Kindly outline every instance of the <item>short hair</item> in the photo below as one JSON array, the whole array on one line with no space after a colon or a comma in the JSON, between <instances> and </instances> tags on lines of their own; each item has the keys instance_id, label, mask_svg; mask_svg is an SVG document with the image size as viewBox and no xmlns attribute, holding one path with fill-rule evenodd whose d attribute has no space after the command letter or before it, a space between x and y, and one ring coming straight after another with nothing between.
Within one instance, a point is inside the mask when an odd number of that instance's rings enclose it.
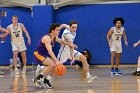
<instances>
[{"instance_id":1,"label":"short hair","mask_svg":"<svg viewBox=\"0 0 140 93\"><path fill-rule=\"evenodd\" d=\"M51 31L54 30L58 27L60 27L60 24L56 23L54 23L50 25L49 33L53 32Z\"/></svg>"},{"instance_id":2,"label":"short hair","mask_svg":"<svg viewBox=\"0 0 140 93\"><path fill-rule=\"evenodd\" d=\"M78 24L77 21L73 20L69 22L71 23L69 24L71 28L72 23L73 24Z\"/></svg>"},{"instance_id":3,"label":"short hair","mask_svg":"<svg viewBox=\"0 0 140 93\"><path fill-rule=\"evenodd\" d=\"M12 18L13 20L14 17L17 18L19 17L17 15L13 15Z\"/></svg>"},{"instance_id":4,"label":"short hair","mask_svg":"<svg viewBox=\"0 0 140 93\"><path fill-rule=\"evenodd\" d=\"M116 17L116 19L115 17L113 21L114 25L115 25L117 21L120 21L123 26L124 24L124 19L121 17Z\"/></svg>"}]
</instances>

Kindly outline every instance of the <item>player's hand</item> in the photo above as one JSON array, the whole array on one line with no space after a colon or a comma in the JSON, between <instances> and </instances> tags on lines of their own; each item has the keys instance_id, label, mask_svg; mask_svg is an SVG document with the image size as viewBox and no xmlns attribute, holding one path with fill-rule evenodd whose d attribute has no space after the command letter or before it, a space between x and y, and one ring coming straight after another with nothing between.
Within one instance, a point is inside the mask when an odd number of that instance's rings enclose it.
<instances>
[{"instance_id":1,"label":"player's hand","mask_svg":"<svg viewBox=\"0 0 140 93\"><path fill-rule=\"evenodd\" d=\"M73 43L74 48L78 48L78 46L74 44Z\"/></svg>"},{"instance_id":2,"label":"player's hand","mask_svg":"<svg viewBox=\"0 0 140 93\"><path fill-rule=\"evenodd\" d=\"M31 40L29 38L27 42L29 46L31 44Z\"/></svg>"},{"instance_id":3,"label":"player's hand","mask_svg":"<svg viewBox=\"0 0 140 93\"><path fill-rule=\"evenodd\" d=\"M5 30L7 31L5 31L6 35L10 34L9 31Z\"/></svg>"},{"instance_id":4,"label":"player's hand","mask_svg":"<svg viewBox=\"0 0 140 93\"><path fill-rule=\"evenodd\" d=\"M125 40L125 45L128 46L128 42L126 41Z\"/></svg>"},{"instance_id":5,"label":"player's hand","mask_svg":"<svg viewBox=\"0 0 140 93\"><path fill-rule=\"evenodd\" d=\"M137 43L136 43L132 46L135 47L139 44Z\"/></svg>"},{"instance_id":6,"label":"player's hand","mask_svg":"<svg viewBox=\"0 0 140 93\"><path fill-rule=\"evenodd\" d=\"M60 61L57 60L55 63L57 65L61 64Z\"/></svg>"},{"instance_id":7,"label":"player's hand","mask_svg":"<svg viewBox=\"0 0 140 93\"><path fill-rule=\"evenodd\" d=\"M71 66L75 61L75 59L72 59L70 63Z\"/></svg>"},{"instance_id":8,"label":"player's hand","mask_svg":"<svg viewBox=\"0 0 140 93\"><path fill-rule=\"evenodd\" d=\"M61 28L65 28L69 29L71 27L69 25L65 24L61 24L60 26Z\"/></svg>"}]
</instances>

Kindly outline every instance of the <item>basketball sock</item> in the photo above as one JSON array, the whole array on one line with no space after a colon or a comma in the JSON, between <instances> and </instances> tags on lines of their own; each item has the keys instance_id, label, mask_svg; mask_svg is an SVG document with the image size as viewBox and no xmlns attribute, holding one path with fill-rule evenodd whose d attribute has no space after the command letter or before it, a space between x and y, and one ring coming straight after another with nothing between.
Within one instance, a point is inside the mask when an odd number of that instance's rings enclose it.
<instances>
[{"instance_id":1,"label":"basketball sock","mask_svg":"<svg viewBox=\"0 0 140 93\"><path fill-rule=\"evenodd\" d=\"M47 77L48 80L51 80L52 77L49 75Z\"/></svg>"},{"instance_id":2,"label":"basketball sock","mask_svg":"<svg viewBox=\"0 0 140 93\"><path fill-rule=\"evenodd\" d=\"M87 72L86 75L87 79L90 75L91 76L89 72Z\"/></svg>"},{"instance_id":3,"label":"basketball sock","mask_svg":"<svg viewBox=\"0 0 140 93\"><path fill-rule=\"evenodd\" d=\"M40 79L44 77L43 75L39 74L37 77L37 79Z\"/></svg>"},{"instance_id":4,"label":"basketball sock","mask_svg":"<svg viewBox=\"0 0 140 93\"><path fill-rule=\"evenodd\" d=\"M137 71L140 71L140 68L137 68Z\"/></svg>"}]
</instances>

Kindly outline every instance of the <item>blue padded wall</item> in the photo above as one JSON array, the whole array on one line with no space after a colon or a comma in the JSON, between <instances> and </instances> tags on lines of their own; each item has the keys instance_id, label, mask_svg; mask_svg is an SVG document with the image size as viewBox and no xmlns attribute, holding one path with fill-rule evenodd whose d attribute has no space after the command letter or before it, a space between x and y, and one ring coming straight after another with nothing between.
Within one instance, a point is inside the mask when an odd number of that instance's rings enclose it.
<instances>
[{"instance_id":1,"label":"blue padded wall","mask_svg":"<svg viewBox=\"0 0 140 93\"><path fill-rule=\"evenodd\" d=\"M114 18L115 17L123 17L125 20L125 24L124 26L126 30L126 34L128 39L129 46L126 48L123 41L123 52L121 60L121 64L133 64L137 62L137 58L140 53L140 49L139 47L135 48L133 48L133 44L139 39L140 33L139 23L140 17L139 19L140 13L140 4L106 4L104 5L98 4L96 5L87 5L71 6L67 6L63 7L58 10L56 10L56 22L65 23L67 23L68 24L70 20L76 20L78 21L78 25L77 36L75 42L79 47L78 51L82 51L85 49L89 49L93 57L91 63L92 64L110 64L110 52L106 38L106 35L108 31L113 25L112 21Z\"/></svg>"},{"instance_id":2,"label":"blue padded wall","mask_svg":"<svg viewBox=\"0 0 140 93\"><path fill-rule=\"evenodd\" d=\"M7 15L6 17L2 17L2 19L1 26L5 28L13 22L11 20L13 15L15 15L19 16L19 22L22 22L25 26L31 36L32 26L32 21L31 14L31 10L29 9L18 7L12 7L8 8L0 8L0 10L4 10L7 11ZM6 42L3 44L0 43L0 56L1 62L0 60L0 65L9 65L9 59L12 58L12 51L10 41L10 35L6 37ZM31 57L30 53L32 48L31 47L33 46L28 46L27 44L27 50L28 48L27 52L27 56L28 62L27 61L28 65L31 61L32 60ZM27 42L26 36L25 38L25 42ZM32 39L32 36L31 37Z\"/></svg>"}]
</instances>

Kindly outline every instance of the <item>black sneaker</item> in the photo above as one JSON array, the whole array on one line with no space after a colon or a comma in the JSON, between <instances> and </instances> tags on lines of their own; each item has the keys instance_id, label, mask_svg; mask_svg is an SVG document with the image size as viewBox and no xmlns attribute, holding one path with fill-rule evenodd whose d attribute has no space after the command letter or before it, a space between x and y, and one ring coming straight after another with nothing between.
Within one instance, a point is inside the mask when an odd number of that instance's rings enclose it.
<instances>
[{"instance_id":1,"label":"black sneaker","mask_svg":"<svg viewBox=\"0 0 140 93\"><path fill-rule=\"evenodd\" d=\"M36 78L33 78L33 82L39 87L42 87L41 82L41 80Z\"/></svg>"},{"instance_id":2,"label":"black sneaker","mask_svg":"<svg viewBox=\"0 0 140 93\"><path fill-rule=\"evenodd\" d=\"M45 78L44 77L44 81L43 81L46 86L51 89L53 88L49 80Z\"/></svg>"},{"instance_id":3,"label":"black sneaker","mask_svg":"<svg viewBox=\"0 0 140 93\"><path fill-rule=\"evenodd\" d=\"M140 76L140 71L136 71L132 73L132 76Z\"/></svg>"}]
</instances>

